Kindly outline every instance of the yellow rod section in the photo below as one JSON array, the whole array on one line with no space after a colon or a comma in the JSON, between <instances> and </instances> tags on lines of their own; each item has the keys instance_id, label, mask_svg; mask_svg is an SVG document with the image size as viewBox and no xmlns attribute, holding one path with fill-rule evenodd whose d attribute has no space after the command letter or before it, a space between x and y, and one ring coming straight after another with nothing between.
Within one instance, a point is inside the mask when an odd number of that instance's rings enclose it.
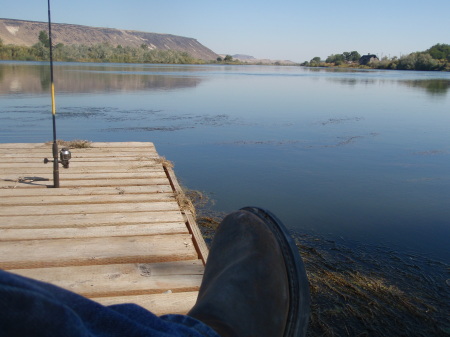
<instances>
[{"instance_id":1,"label":"yellow rod section","mask_svg":"<svg viewBox=\"0 0 450 337\"><path fill-rule=\"evenodd\" d=\"M55 91L54 84L52 81L51 86L51 92L52 108L52 114L54 115L56 114L55 97Z\"/></svg>"}]
</instances>

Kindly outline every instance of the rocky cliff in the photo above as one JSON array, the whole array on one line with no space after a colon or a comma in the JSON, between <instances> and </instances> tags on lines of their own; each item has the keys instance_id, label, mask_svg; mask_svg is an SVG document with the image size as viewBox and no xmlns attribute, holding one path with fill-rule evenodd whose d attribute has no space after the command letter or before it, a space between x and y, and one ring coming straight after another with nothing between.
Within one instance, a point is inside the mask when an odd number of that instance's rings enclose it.
<instances>
[{"instance_id":1,"label":"rocky cliff","mask_svg":"<svg viewBox=\"0 0 450 337\"><path fill-rule=\"evenodd\" d=\"M206 60L215 60L218 56L216 53L199 43L196 39L167 34L163 34L108 28L100 28L69 24L52 23L52 39L54 44L61 43L66 45L75 44L94 45L92 44L108 43L114 46L120 45L137 47L145 44L152 49L172 50L183 51L188 53L195 58ZM44 22L39 22L8 19L0 19L0 37L4 44L12 44L17 45L30 46L38 42L39 31L48 31L48 23Z\"/></svg>"}]
</instances>

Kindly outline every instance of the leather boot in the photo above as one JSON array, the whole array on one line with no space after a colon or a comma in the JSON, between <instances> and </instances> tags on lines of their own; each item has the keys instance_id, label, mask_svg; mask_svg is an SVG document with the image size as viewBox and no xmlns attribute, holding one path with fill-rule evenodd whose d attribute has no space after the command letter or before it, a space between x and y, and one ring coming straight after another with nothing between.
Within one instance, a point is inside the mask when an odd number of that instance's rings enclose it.
<instances>
[{"instance_id":1,"label":"leather boot","mask_svg":"<svg viewBox=\"0 0 450 337\"><path fill-rule=\"evenodd\" d=\"M201 321L212 328L222 337L278 337L305 336L309 316L309 289L305 270L296 246L283 224L270 212L254 207L247 207L228 215L219 226L211 247L197 301L188 315Z\"/></svg>"}]
</instances>

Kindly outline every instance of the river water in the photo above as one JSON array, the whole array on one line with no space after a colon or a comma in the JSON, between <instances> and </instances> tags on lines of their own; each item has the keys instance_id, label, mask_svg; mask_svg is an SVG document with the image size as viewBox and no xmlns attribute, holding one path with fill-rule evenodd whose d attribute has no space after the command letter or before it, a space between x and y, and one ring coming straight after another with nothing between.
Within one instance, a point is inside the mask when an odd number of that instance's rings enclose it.
<instances>
[{"instance_id":1,"label":"river water","mask_svg":"<svg viewBox=\"0 0 450 337\"><path fill-rule=\"evenodd\" d=\"M94 141L153 141L159 153L174 162L177 176L186 187L208 192L216 202L213 208L226 212L248 205L255 205L270 209L291 229L300 233L310 233L352 244L377 246L421 255L448 263L450 259L450 73L328 69L292 67L206 65L143 65L56 63L55 68L57 137L64 140L83 139ZM0 62L0 142L44 142L52 139L49 69L47 64L26 62Z\"/></svg>"}]
</instances>

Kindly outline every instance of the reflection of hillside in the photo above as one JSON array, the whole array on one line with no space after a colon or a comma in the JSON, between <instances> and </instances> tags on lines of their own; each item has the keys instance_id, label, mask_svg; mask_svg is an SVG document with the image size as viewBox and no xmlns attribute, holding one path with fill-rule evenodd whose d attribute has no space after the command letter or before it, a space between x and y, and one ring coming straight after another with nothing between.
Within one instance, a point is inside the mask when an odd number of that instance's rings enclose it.
<instances>
[{"instance_id":1,"label":"reflection of hillside","mask_svg":"<svg viewBox=\"0 0 450 337\"><path fill-rule=\"evenodd\" d=\"M50 75L48 71L44 71L44 67L41 66L31 65L25 67L19 64L0 64L0 94L17 93L37 93L47 91L49 87L48 84L50 81Z\"/></svg>"},{"instance_id":2,"label":"reflection of hillside","mask_svg":"<svg viewBox=\"0 0 450 337\"><path fill-rule=\"evenodd\" d=\"M103 66L95 67L71 66L57 65L55 68L55 85L58 92L83 93L121 91L166 90L189 88L197 86L202 80L201 78L188 76L184 73L167 75L162 72L158 74L151 73L149 67L112 67ZM50 80L49 66L46 64L40 64L32 63L28 64L14 63L5 63L0 65L0 94L19 93L31 93L36 94L48 92Z\"/></svg>"}]
</instances>

